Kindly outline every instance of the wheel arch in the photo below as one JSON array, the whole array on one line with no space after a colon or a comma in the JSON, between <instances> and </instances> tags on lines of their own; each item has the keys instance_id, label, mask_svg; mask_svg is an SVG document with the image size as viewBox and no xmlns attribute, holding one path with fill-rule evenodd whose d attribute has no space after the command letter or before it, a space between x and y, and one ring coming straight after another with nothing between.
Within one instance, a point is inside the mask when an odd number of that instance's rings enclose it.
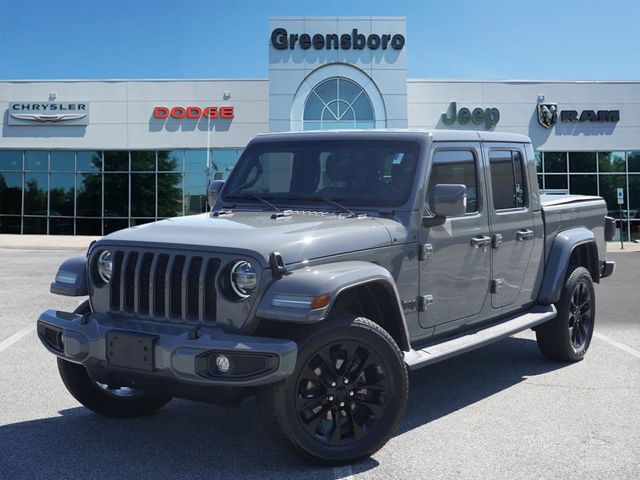
<instances>
[{"instance_id":1,"label":"wheel arch","mask_svg":"<svg viewBox=\"0 0 640 480\"><path fill-rule=\"evenodd\" d=\"M597 245L593 232L584 227L571 229L558 233L554 239L545 266L545 270L538 298L538 303L545 304L552 304L559 300L569 264L584 267L589 271L594 282L599 283L599 261Z\"/></svg>"},{"instance_id":2,"label":"wheel arch","mask_svg":"<svg viewBox=\"0 0 640 480\"><path fill-rule=\"evenodd\" d=\"M348 261L325 264L296 270L274 282L260 300L257 312L257 317L273 322L285 322L298 325L316 324L326 320L330 314L340 310L365 316L382 327L390 334L401 350L409 351L410 343L406 321L395 282L389 271L377 264L361 261ZM324 295L329 295L329 302L322 308L314 309L298 307L284 307L278 299L310 299Z\"/></svg>"},{"instance_id":3,"label":"wheel arch","mask_svg":"<svg viewBox=\"0 0 640 480\"><path fill-rule=\"evenodd\" d=\"M335 311L343 311L364 316L381 327L389 333L401 350L410 351L410 343L403 313L397 300L397 293L391 284L382 280L373 280L343 289L338 295L328 315Z\"/></svg>"},{"instance_id":4,"label":"wheel arch","mask_svg":"<svg viewBox=\"0 0 640 480\"><path fill-rule=\"evenodd\" d=\"M69 296L87 296L88 292L87 271L88 273L87 256L74 256L65 260L58 269L54 281L50 286L50 292L54 294Z\"/></svg>"}]
</instances>

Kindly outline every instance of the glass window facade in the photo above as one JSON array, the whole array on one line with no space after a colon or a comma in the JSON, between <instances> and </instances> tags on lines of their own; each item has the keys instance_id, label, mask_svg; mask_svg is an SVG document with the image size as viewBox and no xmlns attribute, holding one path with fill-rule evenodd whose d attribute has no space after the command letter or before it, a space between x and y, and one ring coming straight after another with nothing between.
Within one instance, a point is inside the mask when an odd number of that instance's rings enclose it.
<instances>
[{"instance_id":1,"label":"glass window facade","mask_svg":"<svg viewBox=\"0 0 640 480\"><path fill-rule=\"evenodd\" d=\"M233 149L151 151L35 150L0 150L0 233L74 235L103 235L117 230L166 218L203 212L206 207L207 186L212 179L226 179L241 154L242 149Z\"/></svg>"},{"instance_id":2,"label":"glass window facade","mask_svg":"<svg viewBox=\"0 0 640 480\"><path fill-rule=\"evenodd\" d=\"M622 233L624 241L640 239L640 151L605 151L601 152L536 152L540 187L548 192L594 195L602 196L607 203L608 215L618 219L622 218ZM617 188L624 188L624 203L620 206L617 202ZM615 236L619 240L620 228Z\"/></svg>"},{"instance_id":3,"label":"glass window facade","mask_svg":"<svg viewBox=\"0 0 640 480\"><path fill-rule=\"evenodd\" d=\"M0 150L0 233L28 233L66 235L102 235L116 230L165 218L202 212L205 207L207 184L214 179L226 179L242 152L240 148L206 150L114 151L76 150ZM622 219L624 239L640 239L640 151L572 152L540 152L536 153L539 187L548 191L602 196L607 202L609 215ZM626 191L621 215L617 202L617 187ZM325 85L326 91L334 91ZM343 89L345 95L350 91Z\"/></svg>"}]
</instances>

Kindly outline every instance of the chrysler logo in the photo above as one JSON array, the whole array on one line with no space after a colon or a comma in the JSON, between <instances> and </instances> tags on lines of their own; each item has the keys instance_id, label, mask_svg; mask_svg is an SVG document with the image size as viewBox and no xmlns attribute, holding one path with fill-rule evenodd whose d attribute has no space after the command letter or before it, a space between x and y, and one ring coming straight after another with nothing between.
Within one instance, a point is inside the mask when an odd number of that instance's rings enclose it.
<instances>
[{"instance_id":1,"label":"chrysler logo","mask_svg":"<svg viewBox=\"0 0 640 480\"><path fill-rule=\"evenodd\" d=\"M73 120L77 120L86 117L86 114L18 114L12 113L11 117L16 119L26 121L43 122L61 122Z\"/></svg>"},{"instance_id":2,"label":"chrysler logo","mask_svg":"<svg viewBox=\"0 0 640 480\"><path fill-rule=\"evenodd\" d=\"M8 124L13 125L21 125L26 126L40 124L63 125L75 126L77 125L84 126L89 124L89 104L86 102L24 102L13 102L9 104L8 115Z\"/></svg>"}]
</instances>

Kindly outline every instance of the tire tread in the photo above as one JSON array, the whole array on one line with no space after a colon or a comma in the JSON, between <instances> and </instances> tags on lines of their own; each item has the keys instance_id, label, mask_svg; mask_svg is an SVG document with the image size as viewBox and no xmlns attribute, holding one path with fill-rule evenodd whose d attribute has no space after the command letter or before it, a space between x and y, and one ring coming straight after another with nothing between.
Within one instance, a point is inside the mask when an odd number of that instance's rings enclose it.
<instances>
[{"instance_id":1,"label":"tire tread","mask_svg":"<svg viewBox=\"0 0 640 480\"><path fill-rule=\"evenodd\" d=\"M342 313L335 316L325 324L311 330L299 341L299 351L303 349L306 344L318 335L337 326L346 325L356 328L361 328L371 331L385 339L392 347L398 362L402 365L404 392L397 392L404 398L397 418L388 435L382 437L369 449L358 456L345 459L325 458L310 454L295 437L288 430L279 417L278 410L281 400L280 395L284 387L285 381L263 388L256 393L256 405L264 421L266 429L271 433L276 435L281 441L286 441L298 451L315 462L327 465L340 465L352 463L368 457L385 445L397 429L406 409L408 394L408 373L404 363L404 358L400 349L389 333L376 323L364 317L352 315L347 313Z\"/></svg>"},{"instance_id":2,"label":"tire tread","mask_svg":"<svg viewBox=\"0 0 640 480\"><path fill-rule=\"evenodd\" d=\"M568 312L570 299L575 285L581 277L586 277L592 296L592 308L594 309L592 322L595 322L595 298L592 279L588 270L583 266L570 265L567 270L567 273L560 300L555 304L558 312L556 318L539 326L536 330L536 336L538 347L545 357L555 361L566 362L576 362L582 360L588 349L590 344L590 338L582 352L576 353L571 345L568 330Z\"/></svg>"}]
</instances>

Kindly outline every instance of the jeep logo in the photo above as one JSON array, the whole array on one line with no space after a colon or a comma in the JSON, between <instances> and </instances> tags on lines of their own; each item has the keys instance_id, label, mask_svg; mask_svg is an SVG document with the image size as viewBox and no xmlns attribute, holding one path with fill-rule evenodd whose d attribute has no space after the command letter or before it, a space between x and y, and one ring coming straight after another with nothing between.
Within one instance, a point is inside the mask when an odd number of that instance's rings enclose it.
<instances>
[{"instance_id":1,"label":"jeep logo","mask_svg":"<svg viewBox=\"0 0 640 480\"><path fill-rule=\"evenodd\" d=\"M476 125L480 125L484 123L485 129L491 129L500 121L500 113L498 109L494 107L484 109L477 107L472 110L466 107L462 107L458 111L456 102L451 102L448 111L442 114L441 119L445 125L453 125L456 121L461 125L465 125L470 122Z\"/></svg>"}]
</instances>

